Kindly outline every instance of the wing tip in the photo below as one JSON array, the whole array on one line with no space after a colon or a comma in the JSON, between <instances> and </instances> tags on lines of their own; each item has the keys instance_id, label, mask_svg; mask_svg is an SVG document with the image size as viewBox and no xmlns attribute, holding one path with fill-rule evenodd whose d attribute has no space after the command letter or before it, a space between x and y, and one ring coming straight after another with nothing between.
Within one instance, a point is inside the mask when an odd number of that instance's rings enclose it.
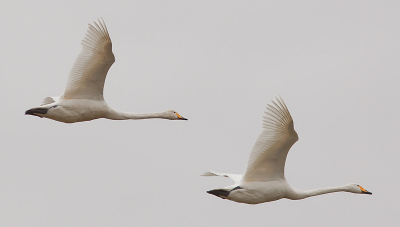
<instances>
[{"instance_id":1,"label":"wing tip","mask_svg":"<svg viewBox=\"0 0 400 227\"><path fill-rule=\"evenodd\" d=\"M93 23L89 23L87 31L85 36L81 43L83 46L92 49L96 49L100 51L101 51L101 49L107 45L111 45L111 40L106 26L103 18L101 17L97 19L99 21L93 21Z\"/></svg>"},{"instance_id":2,"label":"wing tip","mask_svg":"<svg viewBox=\"0 0 400 227\"><path fill-rule=\"evenodd\" d=\"M283 127L293 122L293 120L288 109L281 96L278 94L275 98L277 99L275 100L271 100L272 104L267 104L266 109L266 111L264 111L263 120L263 127L266 129L279 129L277 128L284 129L281 127Z\"/></svg>"},{"instance_id":3,"label":"wing tip","mask_svg":"<svg viewBox=\"0 0 400 227\"><path fill-rule=\"evenodd\" d=\"M205 172L199 176L217 176L215 173L214 174L212 170Z\"/></svg>"}]
</instances>

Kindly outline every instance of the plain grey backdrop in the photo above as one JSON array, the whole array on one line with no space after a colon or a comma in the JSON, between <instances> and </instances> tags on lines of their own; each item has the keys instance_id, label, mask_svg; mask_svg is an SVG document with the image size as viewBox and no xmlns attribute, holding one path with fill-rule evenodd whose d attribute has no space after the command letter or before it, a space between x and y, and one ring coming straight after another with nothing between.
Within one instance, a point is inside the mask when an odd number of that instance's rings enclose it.
<instances>
[{"instance_id":1,"label":"plain grey backdrop","mask_svg":"<svg viewBox=\"0 0 400 227\"><path fill-rule=\"evenodd\" d=\"M1 81L0 178L0 226L308 226L394 226L399 223L400 184L399 145L400 1L236 1L232 0L168 1L87 0L77 1L3 1L0 10L1 29L0 38ZM298 201L282 200L256 205L239 204L207 194L207 190L231 185L230 179L198 176L209 169L222 172L244 173L248 155L261 129L261 117L267 103L278 94L282 96L292 115L300 138L289 153L286 165L286 178L292 186L302 190L356 183L373 192L372 196L336 193L314 197ZM115 121L101 119L88 122L69 124L24 115L25 110L38 106L46 96L58 96L63 93L69 71L81 49L80 43L86 32L88 24L100 17L104 18L112 40L116 61L108 73L104 94L109 105L119 110L137 112L157 112L173 109L190 121L147 120Z\"/></svg>"}]
</instances>

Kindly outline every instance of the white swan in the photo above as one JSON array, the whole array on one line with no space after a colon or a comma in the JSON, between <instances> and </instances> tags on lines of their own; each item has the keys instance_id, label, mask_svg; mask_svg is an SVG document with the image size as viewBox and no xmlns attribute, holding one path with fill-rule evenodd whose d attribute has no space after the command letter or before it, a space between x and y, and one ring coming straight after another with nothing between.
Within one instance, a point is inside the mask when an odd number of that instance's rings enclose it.
<instances>
[{"instance_id":1,"label":"white swan","mask_svg":"<svg viewBox=\"0 0 400 227\"><path fill-rule=\"evenodd\" d=\"M349 184L344 186L318 189L307 191L302 191L291 187L285 178L284 173L285 162L289 150L298 139L298 136L294 128L293 120L283 100L279 97L276 102L272 101L274 106L268 104L263 121L263 130L256 142L250 154L247 169L244 175L240 174L233 174L219 173L211 171L203 174L202 176L220 176L227 177L233 180L235 184L227 187L208 191L209 193L219 197L241 203L255 204L273 201L285 198L294 200L303 199L312 196L341 191L362 194L373 194L357 184Z\"/></svg>"},{"instance_id":2,"label":"white swan","mask_svg":"<svg viewBox=\"0 0 400 227\"><path fill-rule=\"evenodd\" d=\"M99 23L94 22L94 26L90 24L86 35L82 42L83 47L81 52L76 60L70 73L64 94L60 97L46 97L43 101L41 106L27 110L24 114L47 118L66 123L71 123L84 121L88 121L99 118L106 118L114 120L161 118L172 120L188 120L172 110L159 113L136 114L123 112L115 110L108 106L103 97L103 88L108 70L115 61L114 55L112 51L112 45L110 37L105 24L103 20L99 20Z\"/></svg>"}]
</instances>

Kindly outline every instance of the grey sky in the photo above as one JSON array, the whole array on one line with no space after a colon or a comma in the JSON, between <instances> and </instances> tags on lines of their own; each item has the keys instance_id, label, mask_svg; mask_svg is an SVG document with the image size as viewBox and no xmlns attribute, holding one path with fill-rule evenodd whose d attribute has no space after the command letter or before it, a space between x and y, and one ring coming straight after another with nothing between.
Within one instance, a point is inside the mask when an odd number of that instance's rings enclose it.
<instances>
[{"instance_id":1,"label":"grey sky","mask_svg":"<svg viewBox=\"0 0 400 227\"><path fill-rule=\"evenodd\" d=\"M398 1L181 1L23 1L3 1L0 13L2 31L0 35L1 84L0 175L0 226L326 226L393 226L399 223L399 141L400 5ZM289 152L285 174L290 184L300 190L357 183L374 193L371 197L339 192L298 201L282 200L256 205L239 204L209 195L205 191L231 184L228 179L198 176L209 169L222 172L241 173L245 171L248 155L261 129L261 117L266 106L277 94L281 95L293 117L300 139ZM81 49L80 43L86 33L87 24L103 16L110 34L116 59L107 77L104 93L106 101L116 109L141 113L174 109L190 121L145 120L137 121L112 121L103 119L80 123L66 124L24 115L24 111L40 104L44 97L62 95L71 67Z\"/></svg>"}]
</instances>

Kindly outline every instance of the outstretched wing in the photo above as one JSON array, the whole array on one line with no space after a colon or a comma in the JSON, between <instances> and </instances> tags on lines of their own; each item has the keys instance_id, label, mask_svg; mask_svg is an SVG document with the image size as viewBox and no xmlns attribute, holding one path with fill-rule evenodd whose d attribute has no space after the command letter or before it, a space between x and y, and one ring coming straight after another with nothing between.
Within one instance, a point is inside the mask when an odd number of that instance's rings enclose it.
<instances>
[{"instance_id":1,"label":"outstretched wing","mask_svg":"<svg viewBox=\"0 0 400 227\"><path fill-rule=\"evenodd\" d=\"M285 104L281 98L277 96L277 102L272 101L274 105L269 105L267 106L263 121L263 131L259 136L250 154L250 155L246 172L243 178L243 182L261 181L262 182L280 179L284 179L284 168L287 155L289 150L294 143L298 140L298 136L294 129L293 120Z\"/></svg>"},{"instance_id":2,"label":"outstretched wing","mask_svg":"<svg viewBox=\"0 0 400 227\"><path fill-rule=\"evenodd\" d=\"M90 24L86 35L82 42L83 47L75 62L68 78L66 89L62 98L65 99L103 99L103 89L107 73L112 64L116 61L112 52L112 43L104 21L102 19L97 22L99 23L94 22L94 26Z\"/></svg>"}]
</instances>

